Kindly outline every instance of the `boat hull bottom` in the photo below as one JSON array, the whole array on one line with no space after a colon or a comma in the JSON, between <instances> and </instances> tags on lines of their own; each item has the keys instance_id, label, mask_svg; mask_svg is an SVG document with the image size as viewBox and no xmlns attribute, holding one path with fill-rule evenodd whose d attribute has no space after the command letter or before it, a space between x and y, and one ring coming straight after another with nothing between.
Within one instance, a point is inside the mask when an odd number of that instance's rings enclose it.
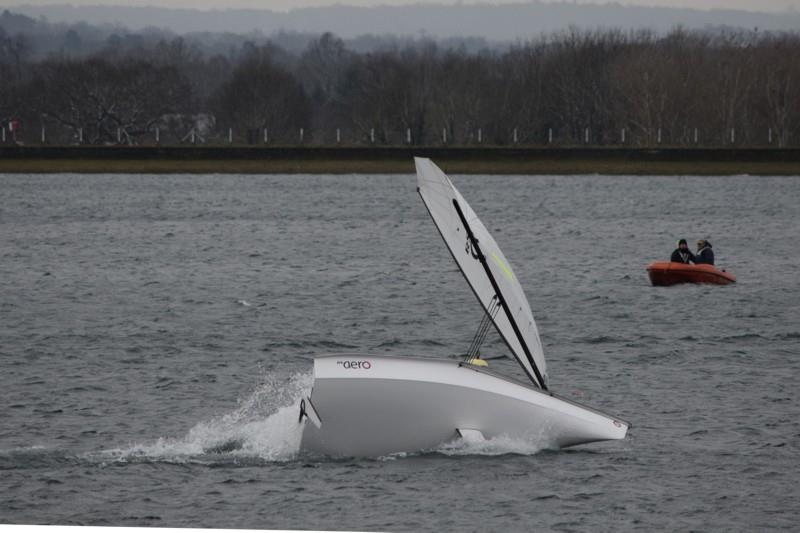
<instances>
[{"instance_id":1,"label":"boat hull bottom","mask_svg":"<svg viewBox=\"0 0 800 533\"><path fill-rule=\"evenodd\" d=\"M315 360L315 381L310 402L322 424L305 423L301 444L302 451L332 456L380 456L402 452L431 451L457 438L467 429L488 439L503 437L531 442L542 448L558 448L597 441L624 438L628 428L627 423L578 404L478 369L452 361L366 356L359 359L322 358ZM351 371L343 369L344 362L356 363L370 368Z\"/></svg>"}]
</instances>

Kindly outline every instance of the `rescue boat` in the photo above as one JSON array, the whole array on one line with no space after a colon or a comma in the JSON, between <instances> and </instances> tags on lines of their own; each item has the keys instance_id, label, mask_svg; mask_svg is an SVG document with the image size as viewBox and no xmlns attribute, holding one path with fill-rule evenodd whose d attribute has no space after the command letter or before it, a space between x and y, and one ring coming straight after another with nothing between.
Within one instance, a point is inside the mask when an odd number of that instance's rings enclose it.
<instances>
[{"instance_id":1,"label":"rescue boat","mask_svg":"<svg viewBox=\"0 0 800 533\"><path fill-rule=\"evenodd\" d=\"M724 285L736 282L736 277L731 273L708 264L702 264L696 265L665 261L656 261L647 266L647 271L652 285L657 286L666 286L683 283L703 283Z\"/></svg>"}]
</instances>

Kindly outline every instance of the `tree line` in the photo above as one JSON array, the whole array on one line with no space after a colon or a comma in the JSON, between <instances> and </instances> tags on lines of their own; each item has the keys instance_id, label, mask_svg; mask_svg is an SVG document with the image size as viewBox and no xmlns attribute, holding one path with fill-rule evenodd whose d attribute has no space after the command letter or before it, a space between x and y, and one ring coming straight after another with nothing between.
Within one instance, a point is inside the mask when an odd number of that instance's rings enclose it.
<instances>
[{"instance_id":1,"label":"tree line","mask_svg":"<svg viewBox=\"0 0 800 533\"><path fill-rule=\"evenodd\" d=\"M424 145L525 144L667 146L792 146L800 144L800 34L733 30L690 31L678 28L666 34L644 31L572 29L504 47L469 50L423 38L357 52L330 33L311 39L300 52L289 51L268 40L248 41L225 53L210 53L180 37L139 42L133 47L110 37L103 48L88 55L74 56L62 51L39 59L30 53L30 41L0 29L0 120L6 142L73 144L234 143Z\"/></svg>"}]
</instances>

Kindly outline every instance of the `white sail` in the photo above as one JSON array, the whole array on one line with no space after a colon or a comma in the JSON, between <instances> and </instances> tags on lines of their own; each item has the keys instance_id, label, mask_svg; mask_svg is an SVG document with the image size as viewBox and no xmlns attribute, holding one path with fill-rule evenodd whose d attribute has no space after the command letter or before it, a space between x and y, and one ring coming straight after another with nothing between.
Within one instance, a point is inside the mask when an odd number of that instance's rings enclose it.
<instances>
[{"instance_id":1,"label":"white sail","mask_svg":"<svg viewBox=\"0 0 800 533\"><path fill-rule=\"evenodd\" d=\"M455 260L484 309L491 315L496 328L531 380L539 387L547 389L546 364L537 328L524 292L508 261L486 228L446 175L431 160L424 158L415 158L419 192L421 197ZM500 309L494 310L498 302L502 304ZM470 233L475 239L469 239Z\"/></svg>"}]
</instances>

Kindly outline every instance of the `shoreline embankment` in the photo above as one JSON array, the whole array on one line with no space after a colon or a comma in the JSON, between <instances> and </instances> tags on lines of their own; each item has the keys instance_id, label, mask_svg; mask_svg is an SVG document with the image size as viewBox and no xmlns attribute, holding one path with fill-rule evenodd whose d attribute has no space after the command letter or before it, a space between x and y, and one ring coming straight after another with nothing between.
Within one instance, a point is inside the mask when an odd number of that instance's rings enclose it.
<instances>
[{"instance_id":1,"label":"shoreline embankment","mask_svg":"<svg viewBox=\"0 0 800 533\"><path fill-rule=\"evenodd\" d=\"M680 147L646 148L610 147L486 147L465 146L439 147L289 146L194 145L190 146L32 146L0 145L0 173L142 173L153 174L172 173L237 174L365 174L410 173L414 171L413 156L430 157L447 172L458 174L515 174L538 175L588 174L633 175L765 175L800 176L800 148L690 148Z\"/></svg>"}]
</instances>

